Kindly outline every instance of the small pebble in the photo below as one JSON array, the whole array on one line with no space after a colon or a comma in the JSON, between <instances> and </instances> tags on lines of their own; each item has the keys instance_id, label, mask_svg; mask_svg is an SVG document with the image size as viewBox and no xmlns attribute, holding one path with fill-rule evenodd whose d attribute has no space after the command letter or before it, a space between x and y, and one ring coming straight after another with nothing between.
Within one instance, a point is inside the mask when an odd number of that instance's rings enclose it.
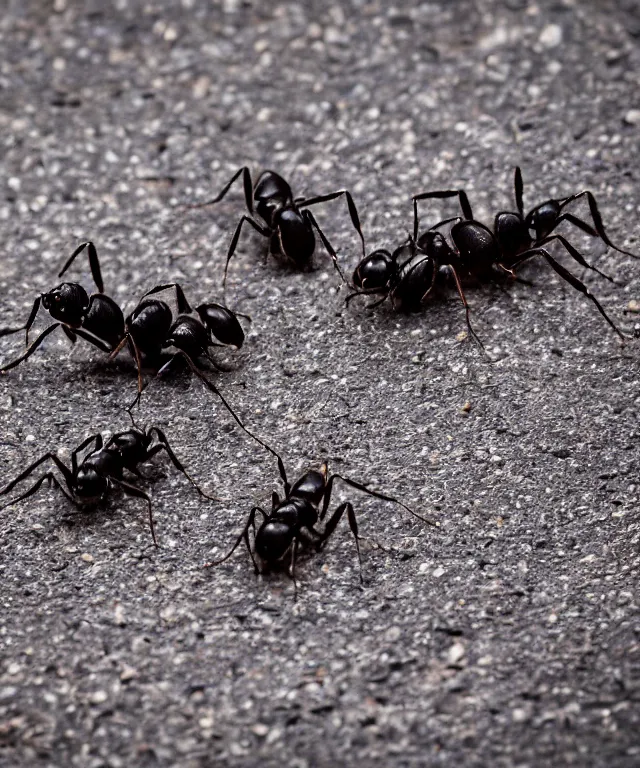
<instances>
[{"instance_id":1,"label":"small pebble","mask_svg":"<svg viewBox=\"0 0 640 768\"><path fill-rule=\"evenodd\" d=\"M447 655L447 660L449 664L456 664L462 660L466 653L466 647L461 643L457 642L452 645L449 649Z\"/></svg>"},{"instance_id":2,"label":"small pebble","mask_svg":"<svg viewBox=\"0 0 640 768\"><path fill-rule=\"evenodd\" d=\"M626 112L623 119L625 123L631 125L635 125L640 124L640 109L631 109Z\"/></svg>"},{"instance_id":3,"label":"small pebble","mask_svg":"<svg viewBox=\"0 0 640 768\"><path fill-rule=\"evenodd\" d=\"M120 675L120 680L124 682L131 680L138 677L138 673L136 669L127 665L125 665Z\"/></svg>"},{"instance_id":4,"label":"small pebble","mask_svg":"<svg viewBox=\"0 0 640 768\"><path fill-rule=\"evenodd\" d=\"M101 704L107 701L108 695L106 691L102 690L95 691L90 697L90 702L93 704Z\"/></svg>"},{"instance_id":5,"label":"small pebble","mask_svg":"<svg viewBox=\"0 0 640 768\"><path fill-rule=\"evenodd\" d=\"M540 43L547 48L553 48L558 46L562 42L563 36L562 27L556 24L550 24L545 26L540 35L539 38Z\"/></svg>"}]
</instances>

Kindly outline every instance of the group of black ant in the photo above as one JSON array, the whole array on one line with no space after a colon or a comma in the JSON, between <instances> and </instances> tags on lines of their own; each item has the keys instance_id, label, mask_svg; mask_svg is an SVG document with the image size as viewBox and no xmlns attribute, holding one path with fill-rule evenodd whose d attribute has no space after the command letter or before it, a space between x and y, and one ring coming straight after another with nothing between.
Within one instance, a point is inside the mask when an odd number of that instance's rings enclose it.
<instances>
[{"instance_id":1,"label":"group of black ant","mask_svg":"<svg viewBox=\"0 0 640 768\"><path fill-rule=\"evenodd\" d=\"M540 257L564 280L592 301L605 320L621 338L626 338L582 281L550 254L548 248L554 242L560 244L575 262L612 282L610 277L588 262L577 248L555 230L563 221L592 237L599 237L608 247L636 259L640 257L613 244L607 235L594 194L587 190L559 199L551 199L537 205L525 214L521 168L516 167L514 177L515 211L500 211L494 218L493 229L474 219L468 196L464 190L446 190L430 191L413 196L413 226L411 234L394 250L378 249L368 255L357 209L350 192L342 190L310 198L294 198L290 185L274 171L264 171L253 184L249 169L242 166L214 199L187 207L200 208L218 203L225 197L236 180L242 177L245 202L248 213L240 218L227 252L223 282L225 286L229 263L236 251L243 225L247 223L269 240L269 254L285 258L295 269L306 270L310 268L315 246L315 228L342 279L345 280L335 250L307 207L345 196L351 221L362 243L362 258L353 272L352 289L346 303L356 296L380 296L369 308L382 304L388 297L395 311L417 312L445 281L451 276L465 309L467 326L472 337L484 348L470 323L470 309L464 293L464 285L490 281L505 276L516 277L515 270L533 258ZM461 214L441 221L420 232L418 201L458 197ZM566 208L581 198L587 201L593 224L586 222ZM449 227L449 240L440 230Z\"/></svg>"},{"instance_id":2,"label":"group of black ant","mask_svg":"<svg viewBox=\"0 0 640 768\"><path fill-rule=\"evenodd\" d=\"M105 444L100 432L89 437L72 451L70 468L51 451L36 460L0 491L0 495L7 494L49 460L62 475L62 482L50 469L9 505L35 494L45 482L56 487L79 508L96 508L114 488L146 502L152 539L158 547L149 495L134 484L141 476L139 466L162 451L205 499L218 500L202 491L177 458L164 432L155 425L145 430L137 427L130 412L144 391L143 367L153 369L159 377L185 364L223 404L243 431L274 455L284 489L283 500L274 490L270 513L257 506L251 510L244 527L228 554L204 567L222 564L244 540L257 572L261 563L268 568L287 561L295 585L295 563L299 546L320 550L346 514L361 566L358 528L353 504L344 502L327 518L334 482L339 480L374 497L398 504L424 523L436 525L396 499L339 474L329 475L326 463L290 484L280 454L248 429L206 374L205 359L217 370L228 370L215 361L209 350L215 346L243 347L245 335L239 319L251 319L212 301L192 308L178 282L163 283L148 290L127 317L117 302L105 294L97 251L93 241L82 242L67 260L57 277L62 277L81 253L86 252L96 292L89 294L79 283L65 282L37 297L24 325L0 329L0 337L25 331L26 351L0 368L4 374L27 360L58 327L73 344L79 337L113 358L126 346L137 365L138 394L128 408L133 428L113 435ZM367 255L359 216L351 194L345 189L309 198L294 198L290 185L274 171L264 171L253 185L248 167L241 167L213 200L186 207L199 208L221 202L237 179L242 178L247 212L237 224L226 257L223 286L245 222L269 240L269 252L302 270L310 269L318 235L342 280L344 276L334 248L308 207L345 196L351 221L362 242L362 258L354 270L348 302L356 296L375 296L374 307L388 299L397 311L417 311L449 275L465 308L468 331L483 347L472 327L463 285L514 274L524 262L539 256L573 287L589 298L619 337L625 337L585 285L549 253L548 246L557 241L577 264L611 280L585 258L556 228L564 221L627 256L639 257L614 245L607 235L594 195L586 190L559 200L549 200L524 213L522 172L516 167L514 181L516 211L501 211L495 216L493 230L475 219L465 190L437 190L413 196L413 230L395 250L378 249ZM420 200L457 198L461 214L441 221L421 232L418 208ZM54 321L29 345L29 333L42 306ZM582 197L587 199L593 226L570 212L566 206ZM157 295L172 291L177 312ZM256 515L263 519L256 531ZM249 531L254 531L252 548Z\"/></svg>"}]
</instances>

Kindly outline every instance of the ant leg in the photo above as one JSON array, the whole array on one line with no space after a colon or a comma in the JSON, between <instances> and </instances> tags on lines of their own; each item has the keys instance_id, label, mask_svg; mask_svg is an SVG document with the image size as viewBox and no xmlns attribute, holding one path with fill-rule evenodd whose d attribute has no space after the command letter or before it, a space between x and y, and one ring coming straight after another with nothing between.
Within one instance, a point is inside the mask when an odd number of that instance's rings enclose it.
<instances>
[{"instance_id":1,"label":"ant leg","mask_svg":"<svg viewBox=\"0 0 640 768\"><path fill-rule=\"evenodd\" d=\"M133 338L130 338L130 343L133 349L136 363L138 380L138 393L141 394L144 388L142 376L142 367L141 356L138 348Z\"/></svg>"},{"instance_id":2,"label":"ant leg","mask_svg":"<svg viewBox=\"0 0 640 768\"><path fill-rule=\"evenodd\" d=\"M567 221L591 236L598 237L598 233L592 226L570 213L562 213L556 220L554 228L559 225L563 221Z\"/></svg>"},{"instance_id":3,"label":"ant leg","mask_svg":"<svg viewBox=\"0 0 640 768\"><path fill-rule=\"evenodd\" d=\"M105 353L112 353L113 351L111 346L94 336L80 328L73 328L73 334L85 340ZM63 330L67 327L63 326Z\"/></svg>"},{"instance_id":4,"label":"ant leg","mask_svg":"<svg viewBox=\"0 0 640 768\"><path fill-rule=\"evenodd\" d=\"M155 377L156 379L161 378L176 364L182 353L177 352L165 363L157 370ZM131 413L132 409L139 404L143 391L145 391L149 383L139 388L139 389L136 396L126 409L133 422L133 417ZM139 375L139 387L140 387L140 370L141 361L138 355L135 360L140 363L138 367ZM137 347L134 347L134 355L137 351Z\"/></svg>"},{"instance_id":5,"label":"ant leg","mask_svg":"<svg viewBox=\"0 0 640 768\"><path fill-rule=\"evenodd\" d=\"M414 240L418 239L419 220L418 213L418 201L428 199L443 199L458 196L464 219L469 220L473 220L472 210L465 190L444 190L438 191L422 193L412 197L414 212Z\"/></svg>"},{"instance_id":6,"label":"ant leg","mask_svg":"<svg viewBox=\"0 0 640 768\"><path fill-rule=\"evenodd\" d=\"M459 216L455 217L451 217L440 222L434 225L427 230L430 232L436 230L441 227L453 222L457 223L464 220L462 217Z\"/></svg>"},{"instance_id":7,"label":"ant leg","mask_svg":"<svg viewBox=\"0 0 640 768\"><path fill-rule=\"evenodd\" d=\"M58 275L61 278L71 265L77 256L86 248L88 253L89 263L93 279L99 293L104 293L104 288L97 251L92 241L87 241L80 244L73 252Z\"/></svg>"},{"instance_id":8,"label":"ant leg","mask_svg":"<svg viewBox=\"0 0 640 768\"><path fill-rule=\"evenodd\" d=\"M320 535L320 540L318 543L318 549L322 548L328 539L333 533L337 527L345 511L346 511L350 528L354 538L359 562L360 576L360 582L363 583L362 569L362 565L357 522L354 509L350 502L345 502L339 506L327 521L324 530Z\"/></svg>"},{"instance_id":9,"label":"ant leg","mask_svg":"<svg viewBox=\"0 0 640 768\"><path fill-rule=\"evenodd\" d=\"M359 215L351 194L348 190L344 189L336 192L307 199L302 198L295 201L300 208L318 204L332 200L344 195L346 199L350 217L353 225L361 240L363 258L366 258L365 241L360 222Z\"/></svg>"},{"instance_id":10,"label":"ant leg","mask_svg":"<svg viewBox=\"0 0 640 768\"><path fill-rule=\"evenodd\" d=\"M298 546L298 539L294 538L291 550L291 558L289 570L289 575L293 582L294 586L294 602L297 601L298 590L297 583L295 576L295 568L297 556Z\"/></svg>"},{"instance_id":11,"label":"ant leg","mask_svg":"<svg viewBox=\"0 0 640 768\"><path fill-rule=\"evenodd\" d=\"M142 364L140 352L131 334L127 333L118 344L111 352L109 356L109 360L113 360L128 343L136 362L138 383L138 395L137 397L127 410L129 410L137 403L144 388L142 377Z\"/></svg>"},{"instance_id":12,"label":"ant leg","mask_svg":"<svg viewBox=\"0 0 640 768\"><path fill-rule=\"evenodd\" d=\"M249 216L243 215L240 220L233 235L230 246L228 250L225 264L223 282L223 292L226 286L226 282L229 263L235 252L239 239L242 227L245 222L249 224L259 233L265 237L271 237L271 230L262 226Z\"/></svg>"},{"instance_id":13,"label":"ant leg","mask_svg":"<svg viewBox=\"0 0 640 768\"><path fill-rule=\"evenodd\" d=\"M285 499L288 499L290 495L291 487L290 483L288 481L285 468L281 458L276 454L277 459L278 463L278 468L281 479L283 483L284 491L285 495ZM277 507L279 503L279 499L278 494L274 491L272 495L272 505L273 511Z\"/></svg>"},{"instance_id":14,"label":"ant leg","mask_svg":"<svg viewBox=\"0 0 640 768\"><path fill-rule=\"evenodd\" d=\"M218 498L210 496L201 490L200 488L183 466L173 451L164 432L159 428L154 426L150 428L148 435L155 433L159 441L157 445L152 447L147 453L147 459L151 458L161 450L165 450L175 468L185 476L202 497L215 501L221 501Z\"/></svg>"},{"instance_id":15,"label":"ant leg","mask_svg":"<svg viewBox=\"0 0 640 768\"><path fill-rule=\"evenodd\" d=\"M484 354L487 354L484 346L471 325L470 318L470 308L467 301L457 272L453 266L449 265L455 281L457 290L465 308L466 316L466 322L470 333Z\"/></svg>"},{"instance_id":16,"label":"ant leg","mask_svg":"<svg viewBox=\"0 0 640 768\"><path fill-rule=\"evenodd\" d=\"M555 240L561 243L573 259L582 266L592 270L610 282L614 282L613 278L599 270L599 269L587 262L579 251L573 246L561 235L552 235L545 238L536 245L539 246L543 246ZM526 251L517 258L521 259L527 253Z\"/></svg>"},{"instance_id":17,"label":"ant leg","mask_svg":"<svg viewBox=\"0 0 640 768\"><path fill-rule=\"evenodd\" d=\"M585 190L581 192L570 196L559 202L561 210L568 204L584 196L586 197L588 202L595 229L600 238L610 247L619 252L640 260L640 256L620 248L612 243L605 231L601 215L598 208L596 200L592 192Z\"/></svg>"},{"instance_id":18,"label":"ant leg","mask_svg":"<svg viewBox=\"0 0 640 768\"><path fill-rule=\"evenodd\" d=\"M40 305L42 296L36 298L28 318L24 325L16 328L6 328L0 329L0 337L8 335L24 330L26 331L25 344L28 345L28 341L29 331L33 324L37 315Z\"/></svg>"},{"instance_id":19,"label":"ant leg","mask_svg":"<svg viewBox=\"0 0 640 768\"><path fill-rule=\"evenodd\" d=\"M366 289L362 290L355 290L350 294L346 298L345 303L348 305L351 300L357 296L370 296L374 295L379 294L381 289ZM390 295L387 291L381 299L373 304L367 306L367 308L375 307L382 303Z\"/></svg>"},{"instance_id":20,"label":"ant leg","mask_svg":"<svg viewBox=\"0 0 640 768\"><path fill-rule=\"evenodd\" d=\"M523 182L521 170L519 166L516 166L514 174L514 191L516 206L521 218L524 218L523 191Z\"/></svg>"},{"instance_id":21,"label":"ant leg","mask_svg":"<svg viewBox=\"0 0 640 768\"><path fill-rule=\"evenodd\" d=\"M148 514L150 530L155 547L159 549L159 546L156 538L155 529L152 511L151 499L146 493L127 482L119 478L109 475L109 481L120 487L125 494L136 498L140 498L146 501L148 508Z\"/></svg>"},{"instance_id":22,"label":"ant leg","mask_svg":"<svg viewBox=\"0 0 640 768\"><path fill-rule=\"evenodd\" d=\"M115 358L130 340L130 334L125 334L125 335L118 344L111 352L109 358L110 360Z\"/></svg>"},{"instance_id":23,"label":"ant leg","mask_svg":"<svg viewBox=\"0 0 640 768\"><path fill-rule=\"evenodd\" d=\"M64 333L72 344L75 344L78 338L76 333L72 329L65 325L61 323L61 328Z\"/></svg>"},{"instance_id":24,"label":"ant leg","mask_svg":"<svg viewBox=\"0 0 640 768\"><path fill-rule=\"evenodd\" d=\"M0 491L0 495L10 492L14 487L27 477L39 466L47 460L52 460L65 478L65 482L70 489L73 479L73 474L55 454L48 452L30 465L12 481Z\"/></svg>"},{"instance_id":25,"label":"ant leg","mask_svg":"<svg viewBox=\"0 0 640 768\"><path fill-rule=\"evenodd\" d=\"M185 207L193 209L206 207L214 204L220 201L224 198L235 181L242 175L245 200L247 208L250 214L253 214L253 186L250 173L249 168L245 166L240 168L232 177L229 182L225 185L220 193L214 198L206 202L186 205Z\"/></svg>"},{"instance_id":26,"label":"ant leg","mask_svg":"<svg viewBox=\"0 0 640 768\"><path fill-rule=\"evenodd\" d=\"M53 473L48 472L39 479L32 487L22 494L1 507L0 510L2 510L13 504L17 503L33 495L38 491L45 481L48 481L49 486L53 485L57 487L69 501L75 504L76 503L72 496L63 488L59 481Z\"/></svg>"},{"instance_id":27,"label":"ant leg","mask_svg":"<svg viewBox=\"0 0 640 768\"><path fill-rule=\"evenodd\" d=\"M231 407L217 387L208 380L198 368L190 357L184 351L178 351L174 357L180 356L184 358L192 371L203 383L210 391L217 395L227 410L242 430L272 454L278 461L279 469L282 465L282 471L284 471L284 466L281 458L275 450L265 442L250 431L243 423Z\"/></svg>"},{"instance_id":28,"label":"ant leg","mask_svg":"<svg viewBox=\"0 0 640 768\"><path fill-rule=\"evenodd\" d=\"M551 256L544 248L532 249L543 257L558 274L573 287L591 300L595 305L600 313L622 340L629 338L620 331L613 321L612 321L596 298L590 292L584 284Z\"/></svg>"},{"instance_id":29,"label":"ant leg","mask_svg":"<svg viewBox=\"0 0 640 768\"><path fill-rule=\"evenodd\" d=\"M278 460L279 466L283 466L281 457L273 448L247 428L231 407L218 388L207 378L190 357L183 350L178 350L173 356L158 372L156 377L161 376L163 372L179 358L183 358L191 370L202 382L208 390L214 393L221 401L223 405L242 430L254 440L273 455ZM127 409L131 410L135 404L139 402L141 392Z\"/></svg>"},{"instance_id":30,"label":"ant leg","mask_svg":"<svg viewBox=\"0 0 640 768\"><path fill-rule=\"evenodd\" d=\"M231 549L223 558L204 564L203 568L215 567L230 558L239 545L244 540L245 544L253 562L256 573L260 572L250 545L249 536L249 528L253 527L255 532L255 518L257 511L262 514L264 520L268 519L268 515L259 507L253 507L250 513L246 523L242 531Z\"/></svg>"},{"instance_id":31,"label":"ant leg","mask_svg":"<svg viewBox=\"0 0 640 768\"><path fill-rule=\"evenodd\" d=\"M419 515L402 502L395 498L379 492L370 489L364 485L338 474L334 474L329 477L325 490L325 495L323 504L319 519L323 520L326 514L330 501L334 481L337 479L341 480L347 484L374 497L379 499L396 503L416 518L434 527L438 527L438 524L430 520Z\"/></svg>"},{"instance_id":32,"label":"ant leg","mask_svg":"<svg viewBox=\"0 0 640 768\"><path fill-rule=\"evenodd\" d=\"M179 314L190 313L193 311L187 300L182 287L177 283L169 283L156 286L147 292L141 297L140 302L148 296L173 288L175 292L177 306Z\"/></svg>"},{"instance_id":33,"label":"ant leg","mask_svg":"<svg viewBox=\"0 0 640 768\"><path fill-rule=\"evenodd\" d=\"M50 333L61 325L61 323L57 322L46 328L34 342L29 346L24 354L10 363L0 368L0 373L5 373L18 365L30 357L36 350Z\"/></svg>"},{"instance_id":34,"label":"ant leg","mask_svg":"<svg viewBox=\"0 0 640 768\"><path fill-rule=\"evenodd\" d=\"M346 282L344 275L338 263L337 254L335 250L319 226L315 218L311 212L307 210L302 211L304 219L308 221L310 225L316 229L326 250L329 254L333 262L334 266L343 282Z\"/></svg>"},{"instance_id":35,"label":"ant leg","mask_svg":"<svg viewBox=\"0 0 640 768\"><path fill-rule=\"evenodd\" d=\"M86 448L93 442L93 447L89 453L101 450L103 446L103 438L100 432L95 434L90 436L74 449L71 454L72 470L72 474L75 478L78 466L77 459L78 454Z\"/></svg>"}]
</instances>

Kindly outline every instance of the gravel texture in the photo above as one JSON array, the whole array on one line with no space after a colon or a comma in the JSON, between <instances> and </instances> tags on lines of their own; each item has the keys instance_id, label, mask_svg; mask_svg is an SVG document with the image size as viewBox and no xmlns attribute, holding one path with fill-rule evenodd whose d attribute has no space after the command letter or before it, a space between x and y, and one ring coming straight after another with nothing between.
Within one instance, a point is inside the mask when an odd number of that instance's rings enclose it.
<instances>
[{"instance_id":1,"label":"gravel texture","mask_svg":"<svg viewBox=\"0 0 640 768\"><path fill-rule=\"evenodd\" d=\"M292 478L327 459L332 469L394 495L440 522L436 530L426 528L398 507L340 487L334 500L353 500L363 537L363 590L350 529L342 523L324 551L299 560L299 598L285 572L256 577L243 549L215 570L200 566L227 551L254 503L268 504L279 479L274 459L244 437L215 399L187 375L152 384L136 419L163 427L190 472L222 502L206 504L161 456L144 469L162 548L153 549L141 504L118 495L94 514L78 514L55 489L3 510L0 522L0 766L75 768L261 766L599 766L627 768L640 764L639 341L622 345L588 300L539 263L522 270L523 283L468 289L474 325L494 363L465 336L464 312L453 290L410 317L344 300L347 292L320 248L314 272L299 274L274 260L263 265L264 240L247 231L229 271L228 302L253 318L244 349L218 355L233 371L215 378L246 424L280 449ZM181 204L211 198L241 164L281 171L301 196L350 188L358 204L369 248L398 244L411 226L410 195L428 189L464 187L481 221L513 206L513 167L523 166L526 207L587 188L595 193L612 240L640 253L638 158L640 131L640 17L636 1L494 1L275 3L137 0L10 0L0 20L0 273L2 326L25 320L35 295L53 286L64 259L82 239L97 243L108 293L130 309L152 284L178 279L195 301L219 298L225 250L244 207L240 187L215 209L185 210ZM135 392L135 369L125 353L113 363L92 347L53 336L31 360L2 378L0 467L5 482L48 449L64 457L90 433L128 428L124 406ZM625 332L639 325L640 263L566 227L571 238L615 283L575 269ZM340 199L315 211L349 274L357 262L359 243ZM456 213L455 200L423 209L426 220ZM0 342L3 361L20 351L22 339L11 335ZM88 285L88 270L82 261L74 271Z\"/></svg>"}]
</instances>

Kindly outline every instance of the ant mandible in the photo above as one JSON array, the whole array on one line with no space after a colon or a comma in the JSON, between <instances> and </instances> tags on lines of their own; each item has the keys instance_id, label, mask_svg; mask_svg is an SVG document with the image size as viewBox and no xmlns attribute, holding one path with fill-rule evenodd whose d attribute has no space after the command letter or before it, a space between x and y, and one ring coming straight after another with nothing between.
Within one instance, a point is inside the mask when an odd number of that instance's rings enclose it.
<instances>
[{"instance_id":1,"label":"ant mandible","mask_svg":"<svg viewBox=\"0 0 640 768\"><path fill-rule=\"evenodd\" d=\"M235 181L242 175L245 202L249 215L243 215L237 226L228 249L224 271L223 288L225 288L229 263L235 252L243 226L245 222L263 236L269 239L269 254L282 255L298 269L309 270L315 247L315 228L336 269L344 282L344 277L338 262L336 252L307 207L330 201L344 195L346 199L351 221L360 237L364 256L364 239L357 210L350 192L345 189L319 196L308 198L294 198L291 187L283 177L271 170L264 170L253 185L249 168L245 166L238 170L215 198L202 203L192 204L188 208L200 208L215 204L224 198ZM256 213L263 223L255 220Z\"/></svg>"},{"instance_id":2,"label":"ant mandible","mask_svg":"<svg viewBox=\"0 0 640 768\"><path fill-rule=\"evenodd\" d=\"M205 568L216 566L229 559L243 540L251 557L256 573L261 573L256 557L269 569L284 561L286 556L290 555L289 570L297 594L295 567L298 548L301 544L320 550L334 532L345 513L356 545L360 569L360 580L362 584L362 568L357 521L352 502L341 503L327 520L321 531L316 528L317 523L324 521L327 514L335 481L339 480L376 498L396 503L420 520L432 526L438 526L434 522L417 514L402 502L391 496L372 490L360 483L336 473L329 475L327 463L323 463L319 471L311 470L302 475L292 486L289 482L282 459L275 451L269 449L277 458L279 473L284 489L284 497L282 501L275 490L272 495L272 509L270 514L258 506L252 508L244 527L230 551L223 558L205 564ZM252 550L249 538L249 528L254 528L254 550ZM263 520L256 532L255 519L258 512L262 515Z\"/></svg>"},{"instance_id":3,"label":"ant mandible","mask_svg":"<svg viewBox=\"0 0 640 768\"><path fill-rule=\"evenodd\" d=\"M49 459L62 474L63 484L51 470L41 476L32 487L0 508L3 509L35 494L45 482L58 488L69 501L79 508L94 508L105 500L115 488L121 489L126 495L144 500L147 504L149 525L154 545L158 547L152 511L151 499L146 493L124 478L124 469L138 478L142 477L138 465L147 461L161 451L165 451L175 468L185 476L202 497L214 501L219 500L202 491L175 455L164 432L156 425L142 431L134 422L131 429L114 434L105 445L101 434L97 433L87 438L71 452L71 467L67 466L55 453L48 452L30 465L0 491L0 496L9 493L13 488L32 474L40 466ZM78 455L87 449L90 449L79 462Z\"/></svg>"}]
</instances>

